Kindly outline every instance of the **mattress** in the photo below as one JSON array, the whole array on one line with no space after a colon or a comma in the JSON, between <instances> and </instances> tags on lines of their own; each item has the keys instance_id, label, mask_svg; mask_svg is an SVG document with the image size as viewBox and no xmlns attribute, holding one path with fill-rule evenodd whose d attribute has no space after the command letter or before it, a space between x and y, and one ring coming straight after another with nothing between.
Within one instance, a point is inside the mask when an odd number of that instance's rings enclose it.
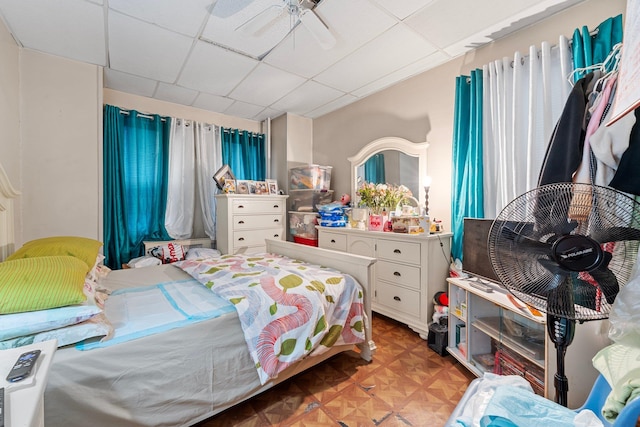
<instances>
[{"instance_id":1,"label":"mattress","mask_svg":"<svg viewBox=\"0 0 640 427\"><path fill-rule=\"evenodd\" d=\"M317 358L308 358L284 372L276 379L262 386L246 346L238 317L235 311L220 316L112 346L83 351L71 346L58 349L54 357L45 394L45 418L47 427L100 426L174 426L191 425L224 410L341 351L348 350L354 346L337 348ZM164 265L135 269L112 271L102 284L112 290L145 286L172 281L189 279L189 275L174 266Z\"/></svg>"}]
</instances>

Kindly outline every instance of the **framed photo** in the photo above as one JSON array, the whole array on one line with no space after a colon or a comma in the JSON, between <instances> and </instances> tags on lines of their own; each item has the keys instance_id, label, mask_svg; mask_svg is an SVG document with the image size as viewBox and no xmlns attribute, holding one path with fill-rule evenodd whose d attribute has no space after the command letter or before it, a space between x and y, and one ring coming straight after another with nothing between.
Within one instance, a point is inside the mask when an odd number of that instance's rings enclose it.
<instances>
[{"instance_id":1,"label":"framed photo","mask_svg":"<svg viewBox=\"0 0 640 427\"><path fill-rule=\"evenodd\" d=\"M239 194L249 194L249 181L245 180L237 180L236 183L236 193Z\"/></svg>"},{"instance_id":2,"label":"framed photo","mask_svg":"<svg viewBox=\"0 0 640 427\"><path fill-rule=\"evenodd\" d=\"M256 194L256 189L257 191L256 185L256 181L247 181L249 190L249 194Z\"/></svg>"},{"instance_id":3,"label":"framed photo","mask_svg":"<svg viewBox=\"0 0 640 427\"><path fill-rule=\"evenodd\" d=\"M224 190L225 180L235 180L235 177L230 169L229 165L225 164L212 176L214 180L219 189Z\"/></svg>"},{"instance_id":4,"label":"framed photo","mask_svg":"<svg viewBox=\"0 0 640 427\"><path fill-rule=\"evenodd\" d=\"M236 180L232 179L225 179L224 183L223 192L231 194L236 193L237 189L236 182Z\"/></svg>"},{"instance_id":5,"label":"framed photo","mask_svg":"<svg viewBox=\"0 0 640 427\"><path fill-rule=\"evenodd\" d=\"M269 189L268 189L266 181L256 181L256 194L269 194Z\"/></svg>"},{"instance_id":6,"label":"framed photo","mask_svg":"<svg viewBox=\"0 0 640 427\"><path fill-rule=\"evenodd\" d=\"M268 194L275 195L279 194L278 193L278 185L277 180L272 179L268 179L267 178L266 183L268 187Z\"/></svg>"}]
</instances>

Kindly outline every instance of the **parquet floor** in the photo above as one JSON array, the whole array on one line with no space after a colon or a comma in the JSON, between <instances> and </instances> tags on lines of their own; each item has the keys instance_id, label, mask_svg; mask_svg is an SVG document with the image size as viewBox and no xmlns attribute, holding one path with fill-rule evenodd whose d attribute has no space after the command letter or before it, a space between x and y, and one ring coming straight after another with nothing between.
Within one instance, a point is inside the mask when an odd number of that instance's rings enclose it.
<instances>
[{"instance_id":1,"label":"parquet floor","mask_svg":"<svg viewBox=\"0 0 640 427\"><path fill-rule=\"evenodd\" d=\"M426 342L404 325L386 317L374 313L373 322L373 338L378 348L371 364L347 354L341 354L241 404L198 424L198 427L231 426L251 427L264 426L301 426L307 427L324 426L359 427L373 426L394 427L436 427L444 425L471 380L476 378L449 355L442 357L428 347Z\"/></svg>"}]
</instances>

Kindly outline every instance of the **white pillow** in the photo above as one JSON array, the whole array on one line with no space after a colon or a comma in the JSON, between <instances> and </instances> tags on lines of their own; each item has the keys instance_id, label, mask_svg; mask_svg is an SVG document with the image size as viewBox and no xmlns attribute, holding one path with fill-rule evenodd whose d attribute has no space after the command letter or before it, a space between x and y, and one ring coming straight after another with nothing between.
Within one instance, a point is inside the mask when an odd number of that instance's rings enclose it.
<instances>
[{"instance_id":1,"label":"white pillow","mask_svg":"<svg viewBox=\"0 0 640 427\"><path fill-rule=\"evenodd\" d=\"M221 256L221 252L217 249L198 247L190 248L187 252L186 259L190 260L202 258L216 258Z\"/></svg>"},{"instance_id":2,"label":"white pillow","mask_svg":"<svg viewBox=\"0 0 640 427\"><path fill-rule=\"evenodd\" d=\"M0 315L0 342L12 338L34 334L45 331L55 329L85 321L102 312L100 308L92 304L87 304L83 305L74 305L44 310Z\"/></svg>"}]
</instances>

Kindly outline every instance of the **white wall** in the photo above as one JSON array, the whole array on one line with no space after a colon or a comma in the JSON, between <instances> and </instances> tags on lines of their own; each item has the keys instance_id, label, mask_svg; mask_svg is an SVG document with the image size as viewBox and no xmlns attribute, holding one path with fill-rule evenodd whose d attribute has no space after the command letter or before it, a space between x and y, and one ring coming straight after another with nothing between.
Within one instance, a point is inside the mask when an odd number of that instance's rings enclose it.
<instances>
[{"instance_id":1,"label":"white wall","mask_svg":"<svg viewBox=\"0 0 640 427\"><path fill-rule=\"evenodd\" d=\"M625 12L626 0L588 0L540 23L522 30L470 53L343 108L314 120L313 125L313 162L333 166L332 186L338 194L350 191L349 185L350 175L348 157L354 155L367 143L382 137L402 137L414 142L429 141L427 173L434 179L430 193L430 216L443 220L446 229L450 229L451 181L451 156L456 77L504 56L512 57L515 51L527 53L530 45L546 41L556 45L560 34L571 37L575 28L586 25L592 30L605 19Z\"/></svg>"}]
</instances>

